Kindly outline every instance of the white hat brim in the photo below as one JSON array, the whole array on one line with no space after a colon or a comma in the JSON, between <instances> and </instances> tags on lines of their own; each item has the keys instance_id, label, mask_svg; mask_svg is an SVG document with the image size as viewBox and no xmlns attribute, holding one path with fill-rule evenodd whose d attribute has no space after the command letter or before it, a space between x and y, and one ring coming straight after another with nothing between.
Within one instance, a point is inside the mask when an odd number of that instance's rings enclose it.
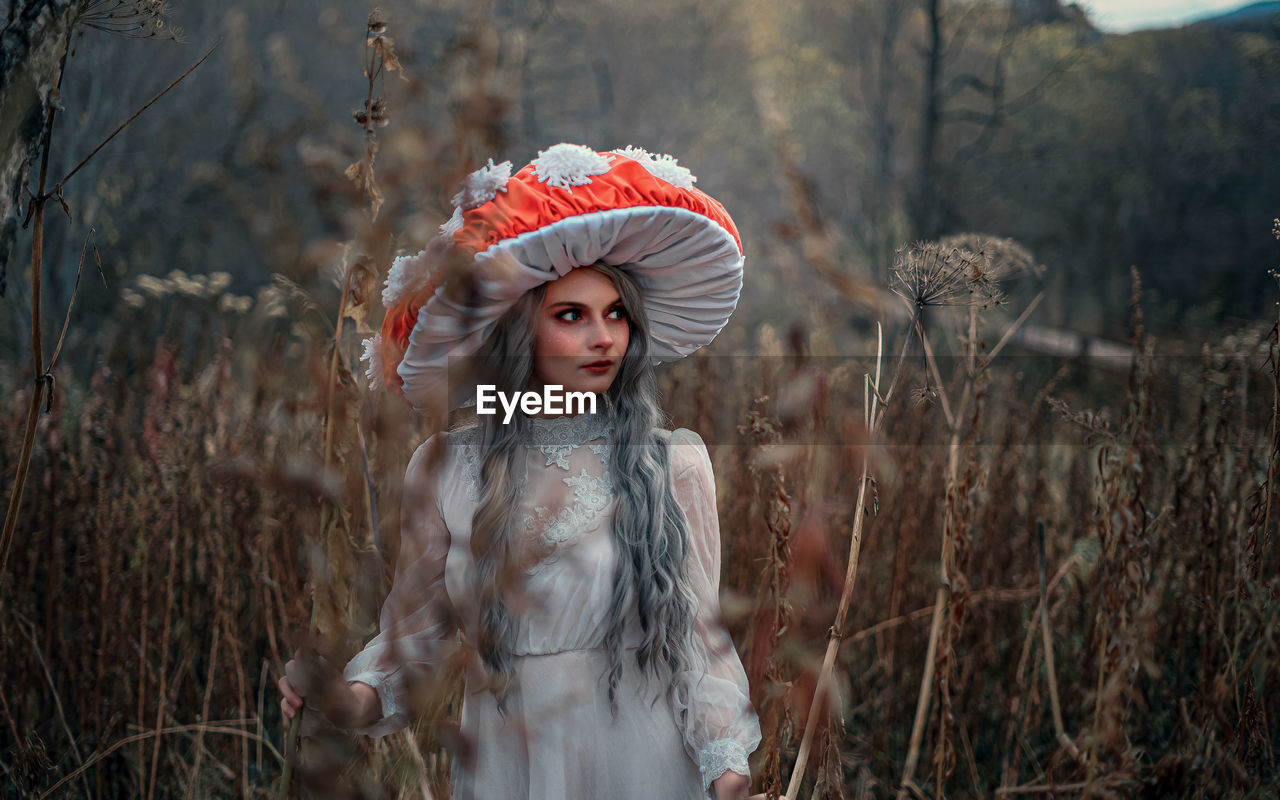
<instances>
[{"instance_id":1,"label":"white hat brim","mask_svg":"<svg viewBox=\"0 0 1280 800\"><path fill-rule=\"evenodd\" d=\"M604 210L572 216L491 245L475 256L476 288L465 304L452 299L442 287L423 305L398 370L406 399L422 414L446 399L439 393L446 384L449 360L472 355L490 333L495 322L527 291L578 268L602 261L629 273L642 293L650 328L651 354L656 362L674 361L710 343L726 324L738 302L742 287L743 257L733 234L706 216L684 208L664 206L639 206ZM449 402L466 406L470 392Z\"/></svg>"}]
</instances>

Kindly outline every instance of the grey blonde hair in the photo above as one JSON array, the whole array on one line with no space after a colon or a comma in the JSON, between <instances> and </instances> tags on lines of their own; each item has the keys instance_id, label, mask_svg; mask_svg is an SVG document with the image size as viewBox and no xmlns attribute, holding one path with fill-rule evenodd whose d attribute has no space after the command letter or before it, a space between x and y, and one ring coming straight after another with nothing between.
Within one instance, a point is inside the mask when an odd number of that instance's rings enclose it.
<instances>
[{"instance_id":1,"label":"grey blonde hair","mask_svg":"<svg viewBox=\"0 0 1280 800\"><path fill-rule=\"evenodd\" d=\"M693 635L696 600L687 569L690 536L687 519L673 495L667 444L658 429L664 418L657 403L657 383L650 357L648 322L639 288L623 270L598 262L590 267L612 279L629 319L630 340L617 376L603 398L614 438L608 467L616 499L612 530L617 553L605 644L608 656L608 696L612 714L617 714L617 692L623 672L623 637L628 601L634 596L644 637L635 654L644 678L663 681L668 697L674 694L678 677L690 666L687 662ZM512 473L517 446L526 439L532 422L518 413L508 425L500 424L496 415L477 415L481 448L481 490L472 523L471 547L479 579L479 628L476 649L497 680L493 688L504 717L513 670L511 652L517 627L505 600L517 586L522 570L513 546L520 489ZM526 293L499 321L473 361L475 382L493 384L502 392L525 391L532 376L535 324L547 288L546 283Z\"/></svg>"}]
</instances>

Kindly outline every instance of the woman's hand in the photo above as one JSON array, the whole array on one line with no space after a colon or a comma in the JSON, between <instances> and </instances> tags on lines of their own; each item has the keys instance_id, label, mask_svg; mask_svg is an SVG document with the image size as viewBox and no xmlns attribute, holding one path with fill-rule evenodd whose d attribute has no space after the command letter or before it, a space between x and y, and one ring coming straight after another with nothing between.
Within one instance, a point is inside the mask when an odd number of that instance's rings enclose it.
<instances>
[{"instance_id":1,"label":"woman's hand","mask_svg":"<svg viewBox=\"0 0 1280 800\"><path fill-rule=\"evenodd\" d=\"M310 697L312 705L334 724L344 728L365 727L378 719L380 712L379 700L376 691L366 684L358 682L348 684L337 669L321 655L297 651L285 667L285 675L279 679L278 686L282 694L281 709L286 718L292 718Z\"/></svg>"},{"instance_id":2,"label":"woman's hand","mask_svg":"<svg viewBox=\"0 0 1280 800\"><path fill-rule=\"evenodd\" d=\"M731 771L727 771L712 782L713 796L716 800L767 800L767 795L763 793L755 795L749 795L750 783L750 778ZM778 800L787 800L786 795L781 795Z\"/></svg>"}]
</instances>

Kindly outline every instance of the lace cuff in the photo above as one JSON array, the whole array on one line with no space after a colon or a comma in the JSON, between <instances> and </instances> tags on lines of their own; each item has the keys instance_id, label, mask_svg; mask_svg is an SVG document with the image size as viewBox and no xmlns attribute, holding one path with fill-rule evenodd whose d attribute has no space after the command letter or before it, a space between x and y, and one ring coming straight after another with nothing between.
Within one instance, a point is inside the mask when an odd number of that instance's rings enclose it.
<instances>
[{"instance_id":1,"label":"lace cuff","mask_svg":"<svg viewBox=\"0 0 1280 800\"><path fill-rule=\"evenodd\" d=\"M728 770L746 776L750 775L746 749L734 739L719 739L707 743L699 752L699 765L704 787L709 793L712 782Z\"/></svg>"},{"instance_id":2,"label":"lace cuff","mask_svg":"<svg viewBox=\"0 0 1280 800\"><path fill-rule=\"evenodd\" d=\"M366 670L346 679L348 683L355 682L365 683L375 689L381 704L382 716L368 728L360 731L369 735L383 735L377 732L404 711L397 702L392 686L385 676L373 670Z\"/></svg>"}]
</instances>

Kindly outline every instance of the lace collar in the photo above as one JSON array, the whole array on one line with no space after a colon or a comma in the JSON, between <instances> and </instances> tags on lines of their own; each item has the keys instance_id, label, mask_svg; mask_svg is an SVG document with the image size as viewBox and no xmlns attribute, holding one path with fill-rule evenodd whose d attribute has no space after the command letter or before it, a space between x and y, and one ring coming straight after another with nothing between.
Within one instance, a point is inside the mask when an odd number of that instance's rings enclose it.
<instances>
[{"instance_id":1,"label":"lace collar","mask_svg":"<svg viewBox=\"0 0 1280 800\"><path fill-rule=\"evenodd\" d=\"M556 446L569 446L576 447L596 439L609 437L610 427L606 414L581 413L575 416L564 416L549 418L533 418L529 436L530 444L537 447Z\"/></svg>"}]
</instances>

